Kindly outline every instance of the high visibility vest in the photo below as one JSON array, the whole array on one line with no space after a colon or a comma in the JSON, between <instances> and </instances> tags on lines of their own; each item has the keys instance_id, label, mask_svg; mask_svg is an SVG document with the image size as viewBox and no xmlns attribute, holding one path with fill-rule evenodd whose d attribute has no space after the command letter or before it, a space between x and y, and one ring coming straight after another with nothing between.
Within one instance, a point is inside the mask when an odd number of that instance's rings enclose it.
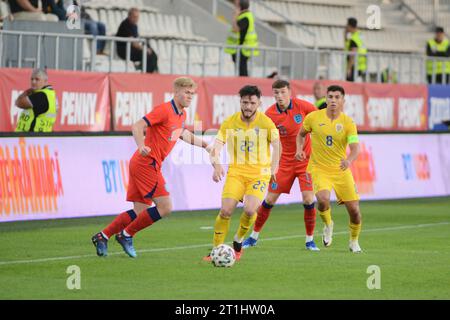
<instances>
[{"instance_id":1,"label":"high visibility vest","mask_svg":"<svg viewBox=\"0 0 450 320\"><path fill-rule=\"evenodd\" d=\"M350 43L352 39L356 44L358 48L357 51L357 70L360 71L366 71L367 69L367 49L363 42L361 38L361 35L359 31L357 31L352 34L351 38L346 40L345 47L346 51L350 51Z\"/></svg>"},{"instance_id":2,"label":"high visibility vest","mask_svg":"<svg viewBox=\"0 0 450 320\"><path fill-rule=\"evenodd\" d=\"M253 14L249 11L245 11L240 14L237 19L238 23L241 19L247 18L249 22L249 26L242 45L248 47L255 48L254 50L248 49L242 49L242 54L247 57L254 56L259 56L259 50L255 49L258 47L258 37L255 28L254 18ZM231 30L227 39L226 44L232 46L239 46L240 33L239 31L235 32L231 29ZM225 48L225 52L231 54L236 54L237 51L236 48Z\"/></svg>"},{"instance_id":3,"label":"high visibility vest","mask_svg":"<svg viewBox=\"0 0 450 320\"><path fill-rule=\"evenodd\" d=\"M56 120L57 106L56 94L52 87L49 86L39 90L35 90L34 93L43 92L46 96L48 101L49 107L46 112L35 117L33 109L31 108L23 110L17 123L16 132L29 132L31 128L32 123L35 119L35 123L33 132L52 132L54 124Z\"/></svg>"},{"instance_id":4,"label":"high visibility vest","mask_svg":"<svg viewBox=\"0 0 450 320\"><path fill-rule=\"evenodd\" d=\"M448 39L444 39L441 43L437 43L434 39L429 39L428 43L432 51L439 52L445 52L447 51L450 44ZM450 73L450 61L446 62L439 61L435 61L434 66L435 74L442 74L443 72L443 63L445 68L445 73ZM427 59L427 74L432 76L433 72L433 60L429 59L428 61ZM440 58L442 57L438 57L436 58Z\"/></svg>"},{"instance_id":5,"label":"high visibility vest","mask_svg":"<svg viewBox=\"0 0 450 320\"><path fill-rule=\"evenodd\" d=\"M326 97L324 97L320 99L315 101L314 105L319 109L323 109L327 107L326 102Z\"/></svg>"}]
</instances>

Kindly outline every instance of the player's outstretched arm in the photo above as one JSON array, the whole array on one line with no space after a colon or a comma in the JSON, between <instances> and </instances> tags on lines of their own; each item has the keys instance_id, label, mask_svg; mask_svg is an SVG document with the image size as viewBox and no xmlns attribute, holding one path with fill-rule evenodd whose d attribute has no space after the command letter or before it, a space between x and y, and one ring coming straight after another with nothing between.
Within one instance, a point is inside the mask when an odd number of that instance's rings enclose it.
<instances>
[{"instance_id":1,"label":"player's outstretched arm","mask_svg":"<svg viewBox=\"0 0 450 320\"><path fill-rule=\"evenodd\" d=\"M198 137L190 131L186 129L185 128L180 136L180 139L187 143L206 149L207 152L211 152L212 148L213 147L208 147L208 143L204 140Z\"/></svg>"},{"instance_id":2,"label":"player's outstretched arm","mask_svg":"<svg viewBox=\"0 0 450 320\"><path fill-rule=\"evenodd\" d=\"M308 132L302 127L297 135L296 140L296 153L295 157L297 160L302 161L306 159L306 155L303 149L305 140L305 138Z\"/></svg>"},{"instance_id":3,"label":"player's outstretched arm","mask_svg":"<svg viewBox=\"0 0 450 320\"><path fill-rule=\"evenodd\" d=\"M349 143L350 152L347 158L348 159L342 159L341 162L340 168L343 170L345 170L350 167L351 164L358 156L360 149L359 143L351 143L350 145Z\"/></svg>"},{"instance_id":4,"label":"player's outstretched arm","mask_svg":"<svg viewBox=\"0 0 450 320\"><path fill-rule=\"evenodd\" d=\"M142 119L141 119L134 124L133 123L132 129L132 133L139 151L142 156L146 156L150 154L151 148L145 145L145 137L144 132L147 127L147 122Z\"/></svg>"}]
</instances>

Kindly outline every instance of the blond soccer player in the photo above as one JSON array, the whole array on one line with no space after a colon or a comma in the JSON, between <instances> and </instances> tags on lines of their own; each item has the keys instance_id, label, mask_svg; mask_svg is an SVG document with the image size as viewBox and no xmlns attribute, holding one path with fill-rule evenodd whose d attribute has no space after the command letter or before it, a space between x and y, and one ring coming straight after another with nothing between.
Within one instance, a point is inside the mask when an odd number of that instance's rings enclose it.
<instances>
[{"instance_id":1,"label":"blond soccer player","mask_svg":"<svg viewBox=\"0 0 450 320\"><path fill-rule=\"evenodd\" d=\"M275 182L275 175L278 168L281 151L278 131L271 119L258 109L261 105L261 92L258 87L247 85L240 89L240 112L235 113L223 122L217 135L211 155L211 162L214 168L213 180L218 183L224 176L224 170L220 162L220 154L223 147L227 143L229 159L229 166L223 190L221 207L220 212L216 219L214 228L213 247L219 246L224 243L229 229L231 216L239 202L242 201L244 205L238 229L234 237L233 246L238 261L242 253L242 242L245 235L255 220L257 210L263 200L270 181ZM204 261L211 261L211 256L204 257ZM269 147L272 146L272 153Z\"/></svg>"},{"instance_id":2,"label":"blond soccer player","mask_svg":"<svg viewBox=\"0 0 450 320\"><path fill-rule=\"evenodd\" d=\"M305 157L303 146L307 133L311 133L312 151L307 171L311 174L315 193L318 203L318 211L325 225L323 232L322 240L325 247L331 246L332 241L333 227L334 223L331 218L330 198L331 190L334 190L339 201L344 203L349 214L350 220L350 237L349 248L351 252L358 253L362 251L359 245L358 240L361 229L361 217L359 205L359 195L351 172L349 168L352 162L357 158L359 151L359 142L356 126L352 118L342 112L345 100L345 92L343 88L335 84L327 88L327 108L310 113L305 119L302 127L297 136L297 149L296 158L303 161ZM351 153L347 156L346 151L348 145Z\"/></svg>"}]
</instances>

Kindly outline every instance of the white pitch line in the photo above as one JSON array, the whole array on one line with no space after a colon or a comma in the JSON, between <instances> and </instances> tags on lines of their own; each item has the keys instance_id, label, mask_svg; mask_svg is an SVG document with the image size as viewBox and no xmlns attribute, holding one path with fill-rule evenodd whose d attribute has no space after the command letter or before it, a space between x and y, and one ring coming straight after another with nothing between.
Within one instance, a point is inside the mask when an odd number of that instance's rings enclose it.
<instances>
[{"instance_id":1,"label":"white pitch line","mask_svg":"<svg viewBox=\"0 0 450 320\"><path fill-rule=\"evenodd\" d=\"M36 259L23 260L5 261L0 261L0 266L5 265L22 264L26 264L67 260L88 258L97 257L96 255L92 254L88 255L82 255L59 257L55 257ZM401 226L380 228L368 229L363 229L362 233L373 232L391 231L396 230L412 229L428 227L433 227L443 225L449 225L450 222L442 222L438 223L425 224L411 225L405 225ZM145 249L136 251L139 253L160 252L177 250L192 249L205 247L209 247L212 245L210 244L204 244L194 245L163 248ZM306 235L297 235L269 238L259 240L261 241L272 241L292 239L303 237ZM108 254L108 256L123 254L125 253L122 251L118 252L113 252ZM348 231L334 232L333 234L334 235L348 234Z\"/></svg>"}]
</instances>

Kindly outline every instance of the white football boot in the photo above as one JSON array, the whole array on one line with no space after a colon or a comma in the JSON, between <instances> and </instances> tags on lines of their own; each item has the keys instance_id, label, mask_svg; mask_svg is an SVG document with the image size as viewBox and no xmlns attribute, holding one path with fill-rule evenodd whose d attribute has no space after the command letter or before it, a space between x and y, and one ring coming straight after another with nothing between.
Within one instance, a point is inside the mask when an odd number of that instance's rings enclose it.
<instances>
[{"instance_id":1,"label":"white football boot","mask_svg":"<svg viewBox=\"0 0 450 320\"><path fill-rule=\"evenodd\" d=\"M322 241L322 242L325 247L329 247L330 246L332 242L332 238L334 222L332 220L331 223L329 226L324 226L323 230Z\"/></svg>"},{"instance_id":2,"label":"white football boot","mask_svg":"<svg viewBox=\"0 0 450 320\"><path fill-rule=\"evenodd\" d=\"M354 241L350 240L349 244L349 248L350 252L355 253L361 253L362 251L361 246L360 248L359 244L357 240Z\"/></svg>"}]
</instances>

